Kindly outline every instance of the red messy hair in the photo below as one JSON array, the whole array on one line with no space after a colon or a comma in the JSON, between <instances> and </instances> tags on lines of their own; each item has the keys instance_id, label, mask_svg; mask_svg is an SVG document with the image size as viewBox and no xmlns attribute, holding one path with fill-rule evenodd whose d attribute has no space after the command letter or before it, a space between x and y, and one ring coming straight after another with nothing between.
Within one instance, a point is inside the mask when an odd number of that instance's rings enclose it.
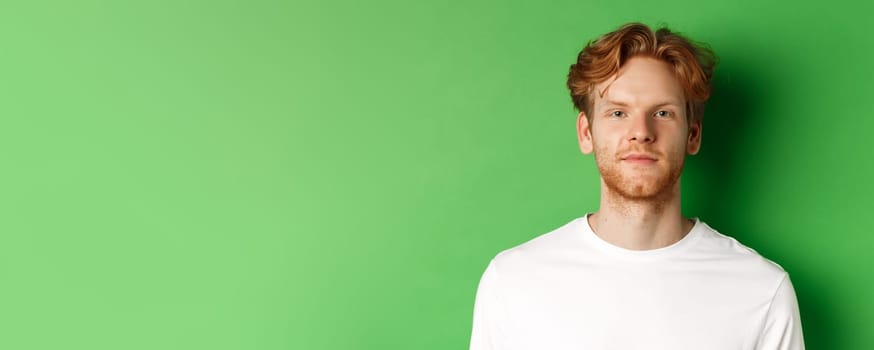
<instances>
[{"instance_id":1,"label":"red messy hair","mask_svg":"<svg viewBox=\"0 0 874 350\"><path fill-rule=\"evenodd\" d=\"M696 43L664 27L654 32L646 25L639 23L629 23L610 33L604 35L588 44L578 55L576 63L570 66L567 83L572 100L577 110L584 112L591 123L592 119L592 92L594 86L614 76L629 59L636 56L645 56L661 60L671 65L686 95L686 109L687 121L690 125L702 117L704 105L709 98L712 90L711 81L717 58L711 49L701 44Z\"/></svg>"}]
</instances>

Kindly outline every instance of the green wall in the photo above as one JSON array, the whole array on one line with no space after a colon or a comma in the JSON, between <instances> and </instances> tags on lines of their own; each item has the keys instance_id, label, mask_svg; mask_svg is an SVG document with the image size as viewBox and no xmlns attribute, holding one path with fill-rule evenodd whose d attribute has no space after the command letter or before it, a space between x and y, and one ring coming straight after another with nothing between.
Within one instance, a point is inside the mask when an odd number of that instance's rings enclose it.
<instances>
[{"instance_id":1,"label":"green wall","mask_svg":"<svg viewBox=\"0 0 874 350\"><path fill-rule=\"evenodd\" d=\"M273 2L265 1L40 1L0 4L0 349L460 349L468 345L476 284L489 259L497 253L598 208L598 176L592 157L581 155L576 145L575 114L563 83L568 67L585 42L628 21L663 24L708 44L722 57L715 79L715 93L704 120L702 153L689 159L683 182L684 210L781 264L791 275L798 294L808 349L874 349L874 258L872 160L874 71L873 6L864 1L783 2L617 1L492 2L474 1Z\"/></svg>"}]
</instances>

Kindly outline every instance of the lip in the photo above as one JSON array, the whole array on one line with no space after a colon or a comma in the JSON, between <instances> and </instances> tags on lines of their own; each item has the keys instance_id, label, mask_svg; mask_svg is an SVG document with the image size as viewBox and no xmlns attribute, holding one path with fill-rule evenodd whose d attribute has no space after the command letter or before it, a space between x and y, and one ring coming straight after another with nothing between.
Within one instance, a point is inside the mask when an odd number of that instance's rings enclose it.
<instances>
[{"instance_id":1,"label":"lip","mask_svg":"<svg viewBox=\"0 0 874 350\"><path fill-rule=\"evenodd\" d=\"M651 164L657 161L656 157L647 154L639 153L630 153L621 158L622 161L629 162L635 164Z\"/></svg>"}]
</instances>

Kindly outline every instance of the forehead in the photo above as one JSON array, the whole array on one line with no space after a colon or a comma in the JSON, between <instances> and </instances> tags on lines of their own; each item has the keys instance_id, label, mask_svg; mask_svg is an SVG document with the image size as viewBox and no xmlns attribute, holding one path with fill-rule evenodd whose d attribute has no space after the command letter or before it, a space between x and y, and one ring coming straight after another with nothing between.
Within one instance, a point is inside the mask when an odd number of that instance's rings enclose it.
<instances>
[{"instance_id":1,"label":"forehead","mask_svg":"<svg viewBox=\"0 0 874 350\"><path fill-rule=\"evenodd\" d=\"M634 57L627 61L617 74L603 82L595 85L593 93L596 107L616 102L623 104L638 106L649 106L663 104L671 104L684 105L685 97L682 86L677 78L671 65L663 61L647 57Z\"/></svg>"}]
</instances>

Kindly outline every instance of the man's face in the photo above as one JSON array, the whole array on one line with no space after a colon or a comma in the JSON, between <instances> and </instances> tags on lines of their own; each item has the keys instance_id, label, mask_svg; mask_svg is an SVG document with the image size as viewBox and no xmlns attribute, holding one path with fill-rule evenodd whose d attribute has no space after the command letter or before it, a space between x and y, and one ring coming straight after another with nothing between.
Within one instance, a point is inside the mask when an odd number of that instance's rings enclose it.
<instances>
[{"instance_id":1,"label":"man's face","mask_svg":"<svg viewBox=\"0 0 874 350\"><path fill-rule=\"evenodd\" d=\"M579 141L582 152L587 154L593 151L603 184L611 191L628 200L639 201L653 201L669 195L676 185L682 171L686 152L696 154L700 146L700 123L687 125L684 92L670 65L656 59L644 57L636 57L627 61L616 76L594 87L591 126L584 113L580 113L578 120Z\"/></svg>"}]
</instances>

